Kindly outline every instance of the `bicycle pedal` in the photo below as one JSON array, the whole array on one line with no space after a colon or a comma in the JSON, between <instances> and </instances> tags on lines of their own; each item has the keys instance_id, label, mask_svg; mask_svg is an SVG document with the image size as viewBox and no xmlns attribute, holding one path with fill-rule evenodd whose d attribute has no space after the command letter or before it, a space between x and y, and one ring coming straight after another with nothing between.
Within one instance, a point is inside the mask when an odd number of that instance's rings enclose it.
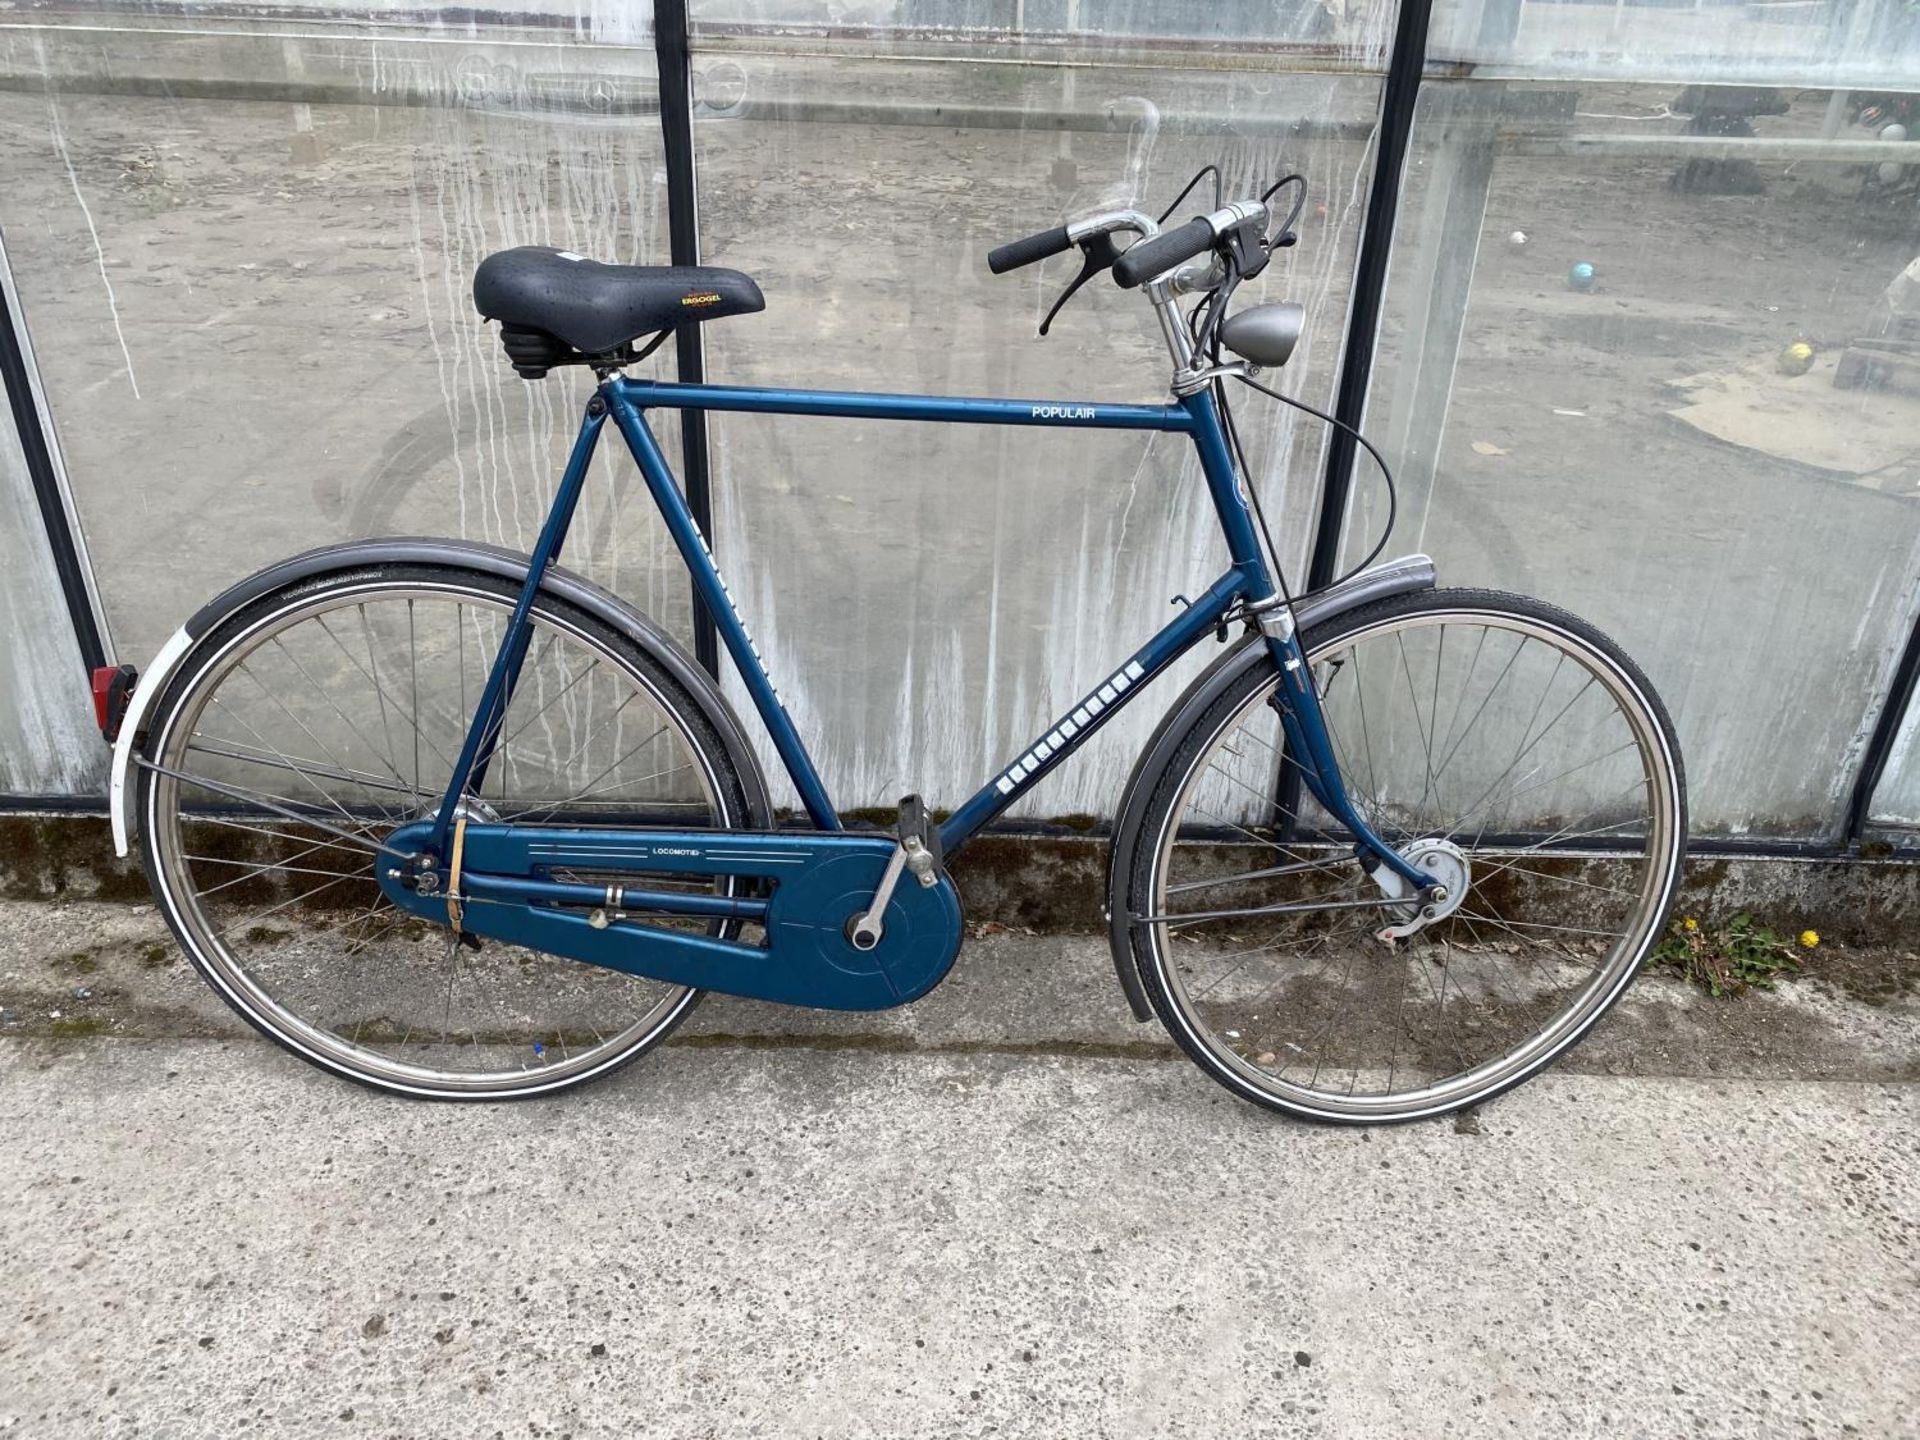
<instances>
[{"instance_id":1,"label":"bicycle pedal","mask_svg":"<svg viewBox=\"0 0 1920 1440\"><path fill-rule=\"evenodd\" d=\"M938 829L931 822L922 798L917 794L908 794L900 799L897 832L905 858L905 865L923 887L931 887L937 884L943 857Z\"/></svg>"}]
</instances>

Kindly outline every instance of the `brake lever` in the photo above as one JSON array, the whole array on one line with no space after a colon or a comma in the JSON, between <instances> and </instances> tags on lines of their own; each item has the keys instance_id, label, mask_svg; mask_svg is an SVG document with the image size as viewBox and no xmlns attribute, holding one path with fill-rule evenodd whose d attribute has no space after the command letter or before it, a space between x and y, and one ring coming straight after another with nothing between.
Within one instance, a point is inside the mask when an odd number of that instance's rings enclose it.
<instances>
[{"instance_id":1,"label":"brake lever","mask_svg":"<svg viewBox=\"0 0 1920 1440\"><path fill-rule=\"evenodd\" d=\"M1053 321L1073 295L1096 275L1112 267L1123 252L1115 242L1114 232L1101 232L1079 243L1083 256L1083 266L1079 274L1061 294L1050 309L1039 327L1038 334L1042 337L1047 335Z\"/></svg>"},{"instance_id":2,"label":"brake lever","mask_svg":"<svg viewBox=\"0 0 1920 1440\"><path fill-rule=\"evenodd\" d=\"M1269 259L1269 248L1263 234L1246 224L1233 227L1223 238L1224 247L1240 280L1252 279L1266 267Z\"/></svg>"}]
</instances>

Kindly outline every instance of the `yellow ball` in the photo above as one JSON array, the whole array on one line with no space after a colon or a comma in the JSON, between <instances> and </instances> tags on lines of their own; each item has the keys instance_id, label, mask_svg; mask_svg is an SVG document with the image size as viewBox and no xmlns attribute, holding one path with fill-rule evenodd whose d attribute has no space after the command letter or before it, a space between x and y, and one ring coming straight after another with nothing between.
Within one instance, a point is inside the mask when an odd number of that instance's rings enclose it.
<instances>
[{"instance_id":1,"label":"yellow ball","mask_svg":"<svg viewBox=\"0 0 1920 1440\"><path fill-rule=\"evenodd\" d=\"M1781 373L1792 376L1804 375L1810 369L1814 358L1814 349L1807 342L1794 342L1783 349L1778 356L1777 364Z\"/></svg>"}]
</instances>

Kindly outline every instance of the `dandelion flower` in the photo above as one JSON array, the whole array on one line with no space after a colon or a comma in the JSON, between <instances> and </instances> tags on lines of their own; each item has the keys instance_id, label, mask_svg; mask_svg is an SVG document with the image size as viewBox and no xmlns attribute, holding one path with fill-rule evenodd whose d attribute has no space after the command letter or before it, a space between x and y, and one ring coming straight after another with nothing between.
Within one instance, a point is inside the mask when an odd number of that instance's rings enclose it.
<instances>
[{"instance_id":1,"label":"dandelion flower","mask_svg":"<svg viewBox=\"0 0 1920 1440\"><path fill-rule=\"evenodd\" d=\"M1799 944L1804 948L1811 949L1817 947L1820 942L1820 938L1816 931L1809 929L1800 933Z\"/></svg>"},{"instance_id":2,"label":"dandelion flower","mask_svg":"<svg viewBox=\"0 0 1920 1440\"><path fill-rule=\"evenodd\" d=\"M1684 929L1689 932L1697 931L1698 927L1698 921L1693 917L1686 917L1682 923Z\"/></svg>"}]
</instances>

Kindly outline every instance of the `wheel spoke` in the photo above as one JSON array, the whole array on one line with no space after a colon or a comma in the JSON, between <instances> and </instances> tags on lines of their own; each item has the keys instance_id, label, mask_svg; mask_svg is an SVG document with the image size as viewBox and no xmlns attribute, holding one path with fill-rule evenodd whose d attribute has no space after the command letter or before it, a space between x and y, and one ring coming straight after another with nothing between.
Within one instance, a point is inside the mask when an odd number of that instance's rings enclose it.
<instances>
[{"instance_id":1,"label":"wheel spoke","mask_svg":"<svg viewBox=\"0 0 1920 1440\"><path fill-rule=\"evenodd\" d=\"M1646 944L1673 876L1680 822L1663 799L1676 788L1658 777L1672 746L1605 651L1519 601L1510 610L1412 596L1328 645L1305 637L1334 755L1356 806L1397 847L1419 838L1423 866L1458 867L1444 897L1395 899L1334 841L1306 856L1209 807L1258 783L1248 763L1256 750L1298 763L1264 737L1272 679L1250 671L1224 725L1176 750L1179 782L1157 785L1173 812L1150 817L1140 833L1161 836L1149 880L1152 898L1130 907L1149 938L1155 1004L1174 1007L1176 1032L1195 1036L1215 1060L1209 1069L1241 1093L1308 1114L1390 1119L1464 1105L1543 1064L1578 1038L1616 994ZM1376 932L1421 907L1431 911L1411 938L1382 942ZM1221 844L1254 846L1251 863L1221 865ZM1554 847L1603 846L1603 853L1576 858ZM1275 812L1265 795L1255 822Z\"/></svg>"},{"instance_id":2,"label":"wheel spoke","mask_svg":"<svg viewBox=\"0 0 1920 1440\"><path fill-rule=\"evenodd\" d=\"M288 832L240 822L227 817L197 813L190 816L187 823L194 826L207 825L241 831L276 839L304 841L307 837ZM312 841L312 848L324 848L354 853L377 852L370 837L364 833L356 837L362 843L347 845L326 841ZM302 820L294 823L304 826L309 822Z\"/></svg>"},{"instance_id":3,"label":"wheel spoke","mask_svg":"<svg viewBox=\"0 0 1920 1440\"><path fill-rule=\"evenodd\" d=\"M401 859L411 859L407 855L369 838L365 832L341 827L315 815L304 814L249 791L143 760L136 760L142 769L176 781L200 787L229 798L255 805L303 825L309 825L356 844L372 852L389 854ZM342 811L351 824L354 817Z\"/></svg>"},{"instance_id":4,"label":"wheel spoke","mask_svg":"<svg viewBox=\"0 0 1920 1440\"><path fill-rule=\"evenodd\" d=\"M471 722L469 668L500 652L515 593L428 580L373 587L355 577L331 592L308 587L213 665L187 676L168 716L155 716L153 758L139 760L152 794L151 869L189 947L230 1003L306 1057L386 1088L455 1095L505 1094L582 1080L658 1040L689 1008L695 993L681 986L569 961L486 937L505 914L527 915L523 902L465 897L478 947L449 941L436 905L397 904L376 884L375 865L413 861L387 843L393 827L432 815L445 787L432 784L428 767L454 768L436 737ZM659 806L686 827L733 824L738 787L722 793L712 777L732 774L680 720L697 706L644 668L629 637L599 638L585 622L549 623L538 604L519 677L483 734L493 762L484 793L508 823L577 805L607 812ZM678 933L736 934L738 921L684 921ZM685 881L690 892L734 893L739 880ZM586 871L573 878L598 887L618 877Z\"/></svg>"},{"instance_id":5,"label":"wheel spoke","mask_svg":"<svg viewBox=\"0 0 1920 1440\"><path fill-rule=\"evenodd\" d=\"M238 724L259 740L263 749L277 756L284 766L300 777L307 786L343 818L350 822L355 818L333 793L289 757L265 740L245 718L235 713L231 707L220 707L220 696L214 695L212 702L224 717ZM203 781L210 789L215 787ZM244 672L243 664L239 669Z\"/></svg>"},{"instance_id":6,"label":"wheel spoke","mask_svg":"<svg viewBox=\"0 0 1920 1440\"><path fill-rule=\"evenodd\" d=\"M403 793L417 798L420 794L404 782L390 783L357 771L343 771L305 758L297 765L289 759L274 758L252 753L232 743L197 739L187 747L190 751L218 756L270 768L275 768L304 776L341 780L371 790Z\"/></svg>"},{"instance_id":7,"label":"wheel spoke","mask_svg":"<svg viewBox=\"0 0 1920 1440\"><path fill-rule=\"evenodd\" d=\"M370 750L378 753L378 748L369 741L356 723L339 704L327 687L314 680L306 669L276 636L273 642L300 675L327 701L328 707L348 728L350 734ZM392 769L393 778L399 788L406 791L410 788L396 769ZM343 769L347 768L328 750L329 758ZM286 707L276 694L275 701L285 713Z\"/></svg>"}]
</instances>

